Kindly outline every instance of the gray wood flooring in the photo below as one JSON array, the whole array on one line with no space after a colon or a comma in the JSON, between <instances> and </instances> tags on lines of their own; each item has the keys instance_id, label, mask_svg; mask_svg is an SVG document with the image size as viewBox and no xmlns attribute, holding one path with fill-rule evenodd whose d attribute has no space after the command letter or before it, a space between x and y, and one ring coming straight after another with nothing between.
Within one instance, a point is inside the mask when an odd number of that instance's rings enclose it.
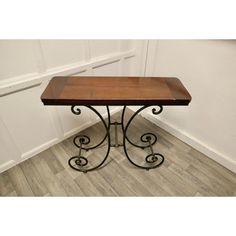
<instances>
[{"instance_id":1,"label":"gray wood flooring","mask_svg":"<svg viewBox=\"0 0 236 236\"><path fill-rule=\"evenodd\" d=\"M158 141L154 146L154 150L161 153L165 156L165 162L158 168L148 171L136 168L126 158L122 147L116 148L112 148L107 161L104 167L98 170L86 173L77 172L69 167L67 163L70 156L78 154L78 150L73 144L72 137L27 160L8 170L0 174L0 195L3 196L236 196L236 175L227 169L168 133L140 116L136 118L128 133L134 143L138 143L141 135L145 132L152 131L157 134ZM95 142L102 138L103 128L101 122L81 132L90 135L91 141ZM103 146L95 151L89 151L84 155L98 159L104 154L106 146ZM129 152L137 158L142 158L142 156L147 154L149 150L143 150L134 148L128 145ZM120 143L122 139L122 133L118 127ZM120 114L117 114L111 118L119 120ZM130 110L128 115L132 114Z\"/></svg>"}]
</instances>

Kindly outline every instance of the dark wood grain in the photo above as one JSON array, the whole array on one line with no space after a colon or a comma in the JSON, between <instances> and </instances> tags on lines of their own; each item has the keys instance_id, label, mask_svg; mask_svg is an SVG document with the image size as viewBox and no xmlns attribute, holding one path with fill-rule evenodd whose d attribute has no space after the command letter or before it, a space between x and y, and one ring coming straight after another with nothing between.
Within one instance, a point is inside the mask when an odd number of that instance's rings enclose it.
<instances>
[{"instance_id":1,"label":"dark wood grain","mask_svg":"<svg viewBox=\"0 0 236 236\"><path fill-rule=\"evenodd\" d=\"M168 77L54 77L49 83L41 97L42 102L46 105L188 105L191 100L191 96L190 95L179 79Z\"/></svg>"}]
</instances>

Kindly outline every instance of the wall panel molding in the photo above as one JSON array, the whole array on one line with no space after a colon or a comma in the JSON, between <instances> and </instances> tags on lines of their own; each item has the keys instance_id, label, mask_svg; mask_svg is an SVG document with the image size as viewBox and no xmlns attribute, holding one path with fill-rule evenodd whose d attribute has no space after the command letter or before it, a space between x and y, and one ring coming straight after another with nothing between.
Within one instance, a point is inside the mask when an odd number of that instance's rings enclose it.
<instances>
[{"instance_id":1,"label":"wall panel molding","mask_svg":"<svg viewBox=\"0 0 236 236\"><path fill-rule=\"evenodd\" d=\"M135 57L135 50L130 50L125 52L119 53L110 54L94 58L87 62L79 62L71 64L50 69L43 73L33 73L21 76L19 76L6 80L0 81L0 97L4 96L30 88L34 86L39 86L43 81L47 81L55 76L63 76L77 74L81 72L86 72L87 70L97 68L114 62L118 62L122 58Z\"/></svg>"},{"instance_id":2,"label":"wall panel molding","mask_svg":"<svg viewBox=\"0 0 236 236\"><path fill-rule=\"evenodd\" d=\"M158 40L149 40L149 41L147 45L147 54L145 64L145 76L154 76L154 72L155 66L157 63L158 44Z\"/></svg>"},{"instance_id":3,"label":"wall panel molding","mask_svg":"<svg viewBox=\"0 0 236 236\"><path fill-rule=\"evenodd\" d=\"M37 65L38 71L38 73L42 73L46 72L46 67L45 60L43 52L42 45L40 40L36 40L35 46L34 48L34 52Z\"/></svg>"},{"instance_id":4,"label":"wall panel molding","mask_svg":"<svg viewBox=\"0 0 236 236\"><path fill-rule=\"evenodd\" d=\"M143 66L142 64L143 42L125 41L117 40L116 47L113 52L111 45L102 53L102 49L92 49L97 50L94 55L100 55L95 57L90 57L94 54L91 48L91 40L83 40L84 44L84 60L49 68L45 60L47 55L44 51L41 40L35 40L29 43L29 48L34 56L36 71L2 80L0 80L0 105L2 109L0 111L0 137L3 147L0 151L0 173L23 161L33 156L55 144L75 134L99 121L94 114L84 109L80 116L73 116L70 111L70 107L45 107L40 100L40 95L52 77L57 76L80 76L102 75L107 76L111 75L115 76L126 75L140 75L140 71ZM96 107L105 118L107 116L106 111L103 107ZM119 111L121 107L111 107L111 114ZM105 43L97 43L106 47ZM17 67L19 65L14 65L13 68ZM51 61L50 64L56 64ZM22 60L24 55L22 53Z\"/></svg>"}]
</instances>

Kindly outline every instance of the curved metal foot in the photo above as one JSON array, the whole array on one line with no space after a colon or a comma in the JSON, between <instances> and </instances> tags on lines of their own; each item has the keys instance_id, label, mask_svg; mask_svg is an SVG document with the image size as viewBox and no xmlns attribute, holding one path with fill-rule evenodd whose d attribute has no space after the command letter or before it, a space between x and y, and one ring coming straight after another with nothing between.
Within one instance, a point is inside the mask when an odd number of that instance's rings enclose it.
<instances>
[{"instance_id":1,"label":"curved metal foot","mask_svg":"<svg viewBox=\"0 0 236 236\"><path fill-rule=\"evenodd\" d=\"M148 170L153 169L161 165L164 161L164 157L163 155L159 153L155 153L152 146L156 143L157 139L156 135L152 133L145 133L141 135L140 139L143 143L142 145L136 144L130 140L127 136L127 131L131 123L136 116L137 115L142 111L151 106L144 106L137 110L131 117L128 121L126 127L124 124L124 118L126 106L124 106L122 114L122 121L123 139L124 151L128 159L131 163L137 167ZM143 149L150 148L151 152L151 153L147 155L144 159L146 164L142 165L137 163L132 160L129 155L128 151L126 147L126 141L130 143L132 146ZM155 108L152 109L152 113L156 115L161 113L164 107L160 106L159 107L159 111Z\"/></svg>"},{"instance_id":2,"label":"curved metal foot","mask_svg":"<svg viewBox=\"0 0 236 236\"><path fill-rule=\"evenodd\" d=\"M74 137L73 142L79 149L79 154L76 156L71 157L68 161L68 165L69 164L71 168L78 171L85 172L91 171L97 169L103 165L107 158L109 154L110 150L110 136L109 132L110 124L110 115L109 108L107 105L108 121L108 126L105 121L101 115L96 109L91 106L85 106L94 112L101 120L104 126L106 132L104 138L97 144L86 148L84 145L88 145L90 143L90 139L87 135L80 134ZM100 163L99 163L93 167L89 167L89 162L88 158L82 155L82 150L86 150L87 151L98 147L105 142L106 138L107 139L108 145L107 151L105 156ZM74 106L71 107L71 111L76 115L80 115L81 114L81 110L74 105Z\"/></svg>"}]
</instances>

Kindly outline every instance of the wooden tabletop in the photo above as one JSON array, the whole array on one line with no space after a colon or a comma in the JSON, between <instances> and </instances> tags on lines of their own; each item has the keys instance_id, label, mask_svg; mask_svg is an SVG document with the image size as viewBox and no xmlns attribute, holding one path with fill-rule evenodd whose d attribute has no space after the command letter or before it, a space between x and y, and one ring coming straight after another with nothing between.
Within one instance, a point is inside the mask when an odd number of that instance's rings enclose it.
<instances>
[{"instance_id":1,"label":"wooden tabletop","mask_svg":"<svg viewBox=\"0 0 236 236\"><path fill-rule=\"evenodd\" d=\"M188 105L191 100L191 96L190 95L179 79L172 77L101 77L86 77L73 76L69 77L54 77L50 82L41 96L41 99L44 105Z\"/></svg>"}]
</instances>

